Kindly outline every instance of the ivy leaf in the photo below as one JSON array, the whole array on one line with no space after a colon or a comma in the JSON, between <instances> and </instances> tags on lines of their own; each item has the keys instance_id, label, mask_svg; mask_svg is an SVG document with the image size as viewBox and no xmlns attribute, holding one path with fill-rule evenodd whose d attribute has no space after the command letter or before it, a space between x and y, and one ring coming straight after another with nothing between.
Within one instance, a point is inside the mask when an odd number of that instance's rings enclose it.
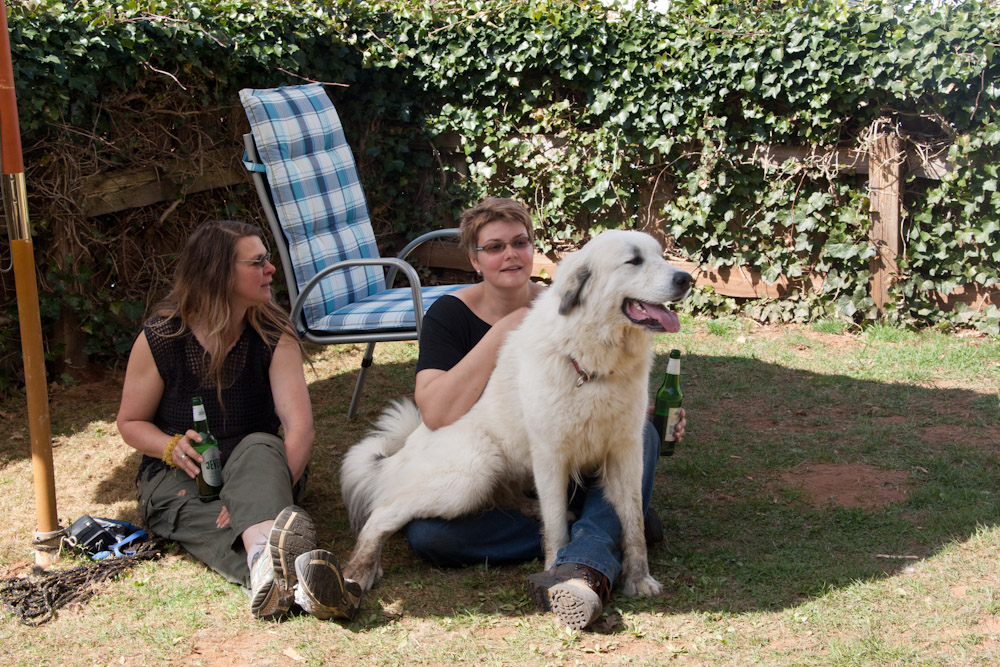
<instances>
[{"instance_id":1,"label":"ivy leaf","mask_svg":"<svg viewBox=\"0 0 1000 667\"><path fill-rule=\"evenodd\" d=\"M774 263L764 269L761 274L762 279L768 284L774 284L781 277L782 271L782 265L779 263Z\"/></svg>"},{"instance_id":2,"label":"ivy leaf","mask_svg":"<svg viewBox=\"0 0 1000 667\"><path fill-rule=\"evenodd\" d=\"M826 254L839 259L849 259L856 256L858 253L857 245L853 243L829 243L824 248Z\"/></svg>"},{"instance_id":3,"label":"ivy leaf","mask_svg":"<svg viewBox=\"0 0 1000 667\"><path fill-rule=\"evenodd\" d=\"M590 108L591 112L597 115L603 114L607 108L615 99L615 97L613 93L609 91L600 91L596 94L595 99Z\"/></svg>"}]
</instances>

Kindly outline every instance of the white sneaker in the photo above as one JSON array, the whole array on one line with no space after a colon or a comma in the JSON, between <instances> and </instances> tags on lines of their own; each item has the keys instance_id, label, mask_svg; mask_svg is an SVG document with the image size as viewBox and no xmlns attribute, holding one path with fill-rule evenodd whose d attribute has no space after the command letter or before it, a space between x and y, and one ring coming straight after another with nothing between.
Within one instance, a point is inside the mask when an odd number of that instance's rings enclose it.
<instances>
[{"instance_id":1,"label":"white sneaker","mask_svg":"<svg viewBox=\"0 0 1000 667\"><path fill-rule=\"evenodd\" d=\"M255 556L250 569L251 591L251 612L256 618L271 619L281 616L289 610L293 601L296 581L295 560L302 554L316 548L316 537L313 521L305 511L291 504L279 513L269 534L266 548Z\"/></svg>"}]
</instances>

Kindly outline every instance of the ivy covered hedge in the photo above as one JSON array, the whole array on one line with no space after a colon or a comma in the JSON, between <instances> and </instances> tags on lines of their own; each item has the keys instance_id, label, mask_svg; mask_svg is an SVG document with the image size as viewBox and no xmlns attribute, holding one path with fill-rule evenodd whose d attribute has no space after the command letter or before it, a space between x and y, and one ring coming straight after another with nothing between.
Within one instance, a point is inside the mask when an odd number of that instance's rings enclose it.
<instances>
[{"instance_id":1,"label":"ivy covered hedge","mask_svg":"<svg viewBox=\"0 0 1000 667\"><path fill-rule=\"evenodd\" d=\"M711 267L740 266L759 270L766 281L823 275L822 292L802 287L781 299L737 302L702 290L691 305L720 312L739 309L764 320L786 321L839 315L859 322L876 315L868 290L871 243L866 178L840 172L819 158L768 167L753 157L759 146L865 147L877 126L899 134L910 149L945 155L954 167L942 181L907 179L901 275L893 287L894 317L911 323L968 323L996 333L998 309L940 311L934 296L971 282L997 290L1000 243L1000 198L997 194L1000 5L994 0L953 3L816 1L765 5L677 0L666 13L605 7L596 1L354 2L247 0L80 0L74 3L40 0L10 3L8 11L32 215L47 329L75 318L92 329L86 355L111 359L127 350L141 314L169 277L170 258L189 229L206 215L258 216L253 192L244 186L93 219L83 216L87 188L96 174L150 165L197 171L208 155L238 155L239 135L246 128L236 91L316 80L339 84L329 88L354 147L378 232L389 244L454 219L455 213L487 193L512 195L528 203L536 216L542 249L569 247L605 227L641 228L662 235L673 253ZM18 345L10 335L0 343L10 354ZM442 144L457 146L459 160Z\"/></svg>"}]
</instances>

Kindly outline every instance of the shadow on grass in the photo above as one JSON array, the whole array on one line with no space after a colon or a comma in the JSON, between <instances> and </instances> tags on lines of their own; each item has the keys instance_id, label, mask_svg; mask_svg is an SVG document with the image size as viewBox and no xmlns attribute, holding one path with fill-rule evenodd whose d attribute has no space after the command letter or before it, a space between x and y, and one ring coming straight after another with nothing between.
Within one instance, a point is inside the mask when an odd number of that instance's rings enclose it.
<instances>
[{"instance_id":1,"label":"shadow on grass","mask_svg":"<svg viewBox=\"0 0 1000 667\"><path fill-rule=\"evenodd\" d=\"M674 456L659 461L653 503L665 525L666 543L650 549L651 571L664 585L664 594L654 599L628 599L616 593L610 607L636 611L676 613L694 610L721 613L781 609L859 580L888 576L953 542L966 540L979 526L996 524L1000 517L999 414L996 396L962 389L942 389L818 374L745 358L690 354L684 361L683 385L689 420L687 435ZM358 631L391 623L396 615L459 618L474 612L514 616L537 613L525 594L524 578L541 564L440 570L418 560L399 535L388 541L383 557L384 579L365 599L360 617L348 626ZM304 505L317 521L321 543L344 561L354 543L340 496L338 475L343 452L358 441L390 400L412 394L413 361L377 365L371 370L358 418L348 423L346 413L356 375L354 369L310 382L317 434L311 465L310 490ZM906 500L871 509L818 506L781 476L804 463L860 464L907 473ZM133 481L140 456L132 454L94 487L94 500L105 503L134 497ZM53 420L83 430L79 404L65 401L53 407ZM27 457L27 441L0 438L0 458ZM118 404L105 398L85 410L112 419ZM666 361L658 357L656 378Z\"/></svg>"},{"instance_id":2,"label":"shadow on grass","mask_svg":"<svg viewBox=\"0 0 1000 667\"><path fill-rule=\"evenodd\" d=\"M136 499L136 476L142 457L139 452L133 451L128 456L125 463L115 466L106 477L98 482L92 497L92 502L110 505L120 502Z\"/></svg>"},{"instance_id":3,"label":"shadow on grass","mask_svg":"<svg viewBox=\"0 0 1000 667\"><path fill-rule=\"evenodd\" d=\"M689 355L684 364L685 403L689 416L688 434L674 456L659 460L653 503L665 525L666 542L649 550L652 573L664 584L664 595L654 599L630 599L615 594L611 607L644 612L737 612L781 609L853 582L890 575L1000 519L1000 417L995 396L962 389L942 389L818 374L746 358ZM365 599L363 625L380 625L392 619L377 612L375 600L406 615L455 616L464 610L513 615L535 612L524 591L524 577L541 564L440 570L418 561L398 535L386 544L384 579ZM358 419L343 436L343 421L354 379L353 373L312 383L313 402L323 404L329 413L317 430L332 437L331 448L316 456L334 486L342 452L357 440L389 400L412 391L412 363L373 368ZM830 504L818 506L782 475L804 464L860 464L906 474L905 500L867 509ZM353 538L346 530L336 535L337 555L346 559ZM660 356L655 367L662 373L666 357ZM346 527L346 515L330 524Z\"/></svg>"}]
</instances>

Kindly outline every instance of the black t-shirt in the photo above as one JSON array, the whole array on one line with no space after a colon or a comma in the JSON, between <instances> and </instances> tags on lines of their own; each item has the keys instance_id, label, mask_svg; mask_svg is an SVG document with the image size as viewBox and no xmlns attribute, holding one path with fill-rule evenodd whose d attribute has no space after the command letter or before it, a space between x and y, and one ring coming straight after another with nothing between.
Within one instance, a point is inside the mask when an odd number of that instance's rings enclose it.
<instances>
[{"instance_id":1,"label":"black t-shirt","mask_svg":"<svg viewBox=\"0 0 1000 667\"><path fill-rule=\"evenodd\" d=\"M490 329L491 325L477 317L462 300L453 295L444 295L433 303L423 318L416 372L426 369L437 369L447 371L453 367L472 350Z\"/></svg>"}]
</instances>

